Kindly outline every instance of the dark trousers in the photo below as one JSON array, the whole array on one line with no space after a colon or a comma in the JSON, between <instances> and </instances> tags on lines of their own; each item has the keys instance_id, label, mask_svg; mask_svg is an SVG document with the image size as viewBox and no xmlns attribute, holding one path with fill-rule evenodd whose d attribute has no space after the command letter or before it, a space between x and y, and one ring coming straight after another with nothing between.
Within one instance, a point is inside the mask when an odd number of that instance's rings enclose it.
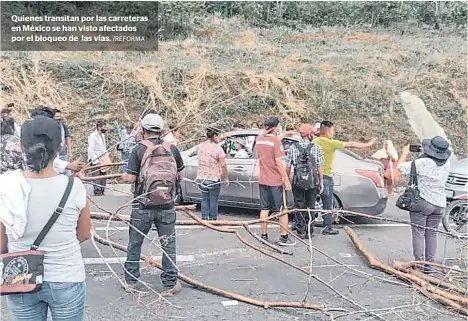
<instances>
[{"instance_id":1,"label":"dark trousers","mask_svg":"<svg viewBox=\"0 0 468 321\"><path fill-rule=\"evenodd\" d=\"M163 272L161 275L161 280L164 288L167 289L174 287L177 281L178 273L176 265L176 236L175 231L176 213L174 208L167 210L153 209L147 210L133 209L130 220L131 226L129 230L129 239L127 257L125 264L125 281L130 284L135 284L140 277L140 260L142 245L145 238L151 228L153 223L155 224L160 241L161 247L165 253L163 254L162 263Z\"/></svg>"},{"instance_id":2,"label":"dark trousers","mask_svg":"<svg viewBox=\"0 0 468 321\"><path fill-rule=\"evenodd\" d=\"M324 223L325 227L329 227L330 228L332 227L333 219L333 215L331 211L333 208L333 198L334 184L333 177L328 176L324 175L323 178L323 182L324 188L323 192L321 196L324 210L330 210L330 212L325 214L323 216Z\"/></svg>"},{"instance_id":3,"label":"dark trousers","mask_svg":"<svg viewBox=\"0 0 468 321\"><path fill-rule=\"evenodd\" d=\"M200 189L202 193L201 212L201 220L218 220L219 207L218 205L221 186L219 181L204 180L200 184Z\"/></svg>"},{"instance_id":4,"label":"dark trousers","mask_svg":"<svg viewBox=\"0 0 468 321\"><path fill-rule=\"evenodd\" d=\"M422 228L425 227L435 229L437 229L444 214L445 208L436 206L422 199L421 200L421 206L422 204L421 212L410 212L410 222L423 227L411 226L412 234L412 239L413 253L415 260L420 261L434 262L437 249L437 231Z\"/></svg>"},{"instance_id":5,"label":"dark trousers","mask_svg":"<svg viewBox=\"0 0 468 321\"><path fill-rule=\"evenodd\" d=\"M94 181L93 182L93 194L96 196L100 196L104 195L107 179L99 179ZM92 177L103 175L103 173L97 169L93 170L90 173Z\"/></svg>"},{"instance_id":6,"label":"dark trousers","mask_svg":"<svg viewBox=\"0 0 468 321\"><path fill-rule=\"evenodd\" d=\"M305 190L294 186L292 190L296 209L315 209L316 199L318 193L318 189L313 189ZM315 219L315 213L311 213L309 218L309 213L306 211L299 211L295 213L295 225L297 230L299 234L304 234L308 233L308 227L310 222L310 218Z\"/></svg>"}]
</instances>

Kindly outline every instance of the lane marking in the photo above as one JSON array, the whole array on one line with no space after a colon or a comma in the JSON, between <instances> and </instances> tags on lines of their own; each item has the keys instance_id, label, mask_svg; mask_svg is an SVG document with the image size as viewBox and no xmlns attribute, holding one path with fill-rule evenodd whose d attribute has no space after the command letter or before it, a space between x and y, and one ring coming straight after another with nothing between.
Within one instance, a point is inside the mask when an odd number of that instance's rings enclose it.
<instances>
[{"instance_id":1,"label":"lane marking","mask_svg":"<svg viewBox=\"0 0 468 321\"><path fill-rule=\"evenodd\" d=\"M99 257L95 258L84 258L84 264L87 265L95 265L106 264L106 262L110 264L116 264L123 263L126 261L126 257L114 257L102 258ZM195 260L193 255L177 255L177 259L176 257L177 262L192 262ZM156 256L155 258L159 260L163 259L162 258L161 256Z\"/></svg>"}]
</instances>

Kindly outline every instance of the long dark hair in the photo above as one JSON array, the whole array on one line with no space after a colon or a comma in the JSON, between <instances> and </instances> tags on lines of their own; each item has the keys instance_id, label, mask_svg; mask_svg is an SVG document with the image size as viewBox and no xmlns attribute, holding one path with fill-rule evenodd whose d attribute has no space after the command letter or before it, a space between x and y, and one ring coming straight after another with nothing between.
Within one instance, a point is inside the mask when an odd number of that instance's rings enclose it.
<instances>
[{"instance_id":1,"label":"long dark hair","mask_svg":"<svg viewBox=\"0 0 468 321\"><path fill-rule=\"evenodd\" d=\"M24 148L24 152L27 166L31 171L38 173L47 167L57 156L61 142L61 131L59 123L53 119L46 116L37 115L31 120L26 121L23 125L21 131L21 142Z\"/></svg>"}]
</instances>

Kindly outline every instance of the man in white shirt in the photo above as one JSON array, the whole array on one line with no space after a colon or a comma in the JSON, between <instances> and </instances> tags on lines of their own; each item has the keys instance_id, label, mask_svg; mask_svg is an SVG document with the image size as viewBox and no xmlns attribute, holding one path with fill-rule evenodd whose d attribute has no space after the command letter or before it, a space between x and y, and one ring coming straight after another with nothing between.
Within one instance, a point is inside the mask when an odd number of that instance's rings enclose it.
<instances>
[{"instance_id":1,"label":"man in white shirt","mask_svg":"<svg viewBox=\"0 0 468 321\"><path fill-rule=\"evenodd\" d=\"M107 130L107 125L105 121L99 120L96 125L96 130L89 135L88 140L88 162L94 165L102 164L101 163L103 155L104 157L107 153L105 133ZM104 192L106 184L106 179L95 180L93 191L95 196L104 196ZM91 172L92 176L98 176L102 175L102 171L97 169Z\"/></svg>"}]
</instances>

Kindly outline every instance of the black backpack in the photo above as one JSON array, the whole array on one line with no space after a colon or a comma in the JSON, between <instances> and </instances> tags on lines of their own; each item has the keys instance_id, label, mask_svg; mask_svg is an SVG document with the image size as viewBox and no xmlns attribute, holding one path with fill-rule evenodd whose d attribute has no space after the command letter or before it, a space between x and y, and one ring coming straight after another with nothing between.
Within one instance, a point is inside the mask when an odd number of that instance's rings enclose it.
<instances>
[{"instance_id":1,"label":"black backpack","mask_svg":"<svg viewBox=\"0 0 468 321\"><path fill-rule=\"evenodd\" d=\"M315 159L311 153L311 150L314 145L315 144L311 143L305 148L302 147L299 142L298 142L293 145L299 150L299 155L294 170L293 185L299 188L307 190L310 189L315 189L319 184L319 178L317 165Z\"/></svg>"}]
</instances>

